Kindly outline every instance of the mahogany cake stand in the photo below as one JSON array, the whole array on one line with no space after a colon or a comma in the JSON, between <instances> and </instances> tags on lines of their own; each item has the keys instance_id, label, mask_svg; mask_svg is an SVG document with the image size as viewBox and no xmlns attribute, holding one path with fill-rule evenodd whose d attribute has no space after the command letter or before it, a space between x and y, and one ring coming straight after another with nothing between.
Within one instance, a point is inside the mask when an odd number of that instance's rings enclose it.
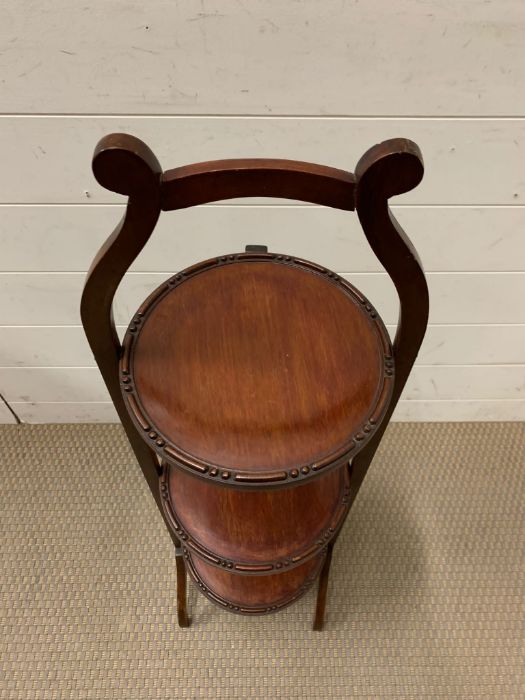
<instances>
[{"instance_id":1,"label":"mahogany cake stand","mask_svg":"<svg viewBox=\"0 0 525 700\"><path fill-rule=\"evenodd\" d=\"M429 293L415 252L388 210L387 197L414 187L422 177L421 157L415 144L399 139L375 146L360 160L356 176L333 168L283 160L244 160L209 162L163 172L145 144L130 136L114 134L102 140L95 151L94 172L101 185L129 196L127 211L118 228L100 251L88 275L82 301L82 320L97 362L142 469L176 545L179 625L188 626L185 569L208 598L231 612L255 615L276 611L298 599L318 577L320 581L314 628L322 629L332 549L410 371L426 329ZM161 210L176 209L219 199L260 194L299 199L350 210L356 208L370 244L396 284L402 313L394 347L374 306L345 279L322 266L291 255L274 253L257 245L199 263L174 275L155 290L136 312L120 346L111 314L112 299L120 280L149 237Z\"/></svg>"}]
</instances>

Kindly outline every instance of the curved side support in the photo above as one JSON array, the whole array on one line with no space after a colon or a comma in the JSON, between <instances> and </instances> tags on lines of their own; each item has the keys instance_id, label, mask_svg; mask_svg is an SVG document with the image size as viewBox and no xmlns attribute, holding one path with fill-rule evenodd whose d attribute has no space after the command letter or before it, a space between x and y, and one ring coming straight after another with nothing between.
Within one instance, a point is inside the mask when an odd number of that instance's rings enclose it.
<instances>
[{"instance_id":1,"label":"curved side support","mask_svg":"<svg viewBox=\"0 0 525 700\"><path fill-rule=\"evenodd\" d=\"M150 149L137 138L123 134L112 134L102 139L95 148L92 167L97 180L103 187L129 197L125 214L117 227L98 252L88 273L81 299L81 319L90 346L140 467L175 545L177 574L177 609L179 626L186 627L191 623L187 613L186 592L186 571L179 541L166 519L159 487L159 476L162 470L156 456L138 434L125 407L119 385L119 362L122 349L116 330L112 310L114 295L124 275L148 240L155 226L161 211L160 196L160 179L162 172L160 165Z\"/></svg>"},{"instance_id":2,"label":"curved side support","mask_svg":"<svg viewBox=\"0 0 525 700\"><path fill-rule=\"evenodd\" d=\"M156 457L141 439L131 421L124 404L119 385L119 363L121 348L114 322L112 308L115 293L125 273L145 245L154 228L160 213L160 165L148 147L138 139L124 134L113 134L103 138L97 145L93 159L93 171L98 182L107 189L129 197L125 214L117 227L98 252L88 273L81 298L81 319L88 341L126 433L150 488L162 513L158 479L160 468Z\"/></svg>"},{"instance_id":3,"label":"curved side support","mask_svg":"<svg viewBox=\"0 0 525 700\"><path fill-rule=\"evenodd\" d=\"M388 208L388 199L392 196L406 192L417 186L422 179L424 170L422 157L417 144L405 139L395 139L376 145L366 152L356 167L356 209L366 237L375 254L388 273L395 285L400 300L400 314L393 347L396 373L392 399L384 419L374 437L353 461L353 472L351 501L353 501L395 408L412 368L425 334L428 320L429 298L427 285L422 266L414 247Z\"/></svg>"},{"instance_id":4,"label":"curved side support","mask_svg":"<svg viewBox=\"0 0 525 700\"><path fill-rule=\"evenodd\" d=\"M354 200L355 178L352 173L330 167L305 162L281 159L232 159L198 163L166 171L162 180L162 210L174 210L231 198L256 196L293 199L345 210L354 210Z\"/></svg>"}]
</instances>

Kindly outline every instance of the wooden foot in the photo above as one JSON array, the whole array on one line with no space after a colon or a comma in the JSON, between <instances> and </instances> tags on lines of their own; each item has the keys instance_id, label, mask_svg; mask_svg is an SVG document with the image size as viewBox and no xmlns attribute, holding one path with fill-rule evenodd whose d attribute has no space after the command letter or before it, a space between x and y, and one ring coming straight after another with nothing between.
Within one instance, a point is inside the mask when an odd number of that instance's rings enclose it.
<instances>
[{"instance_id":1,"label":"wooden foot","mask_svg":"<svg viewBox=\"0 0 525 700\"><path fill-rule=\"evenodd\" d=\"M330 543L327 548L327 552L324 564L320 573L317 599L313 630L318 631L322 631L324 626L324 622L326 603L329 575L332 557L333 543Z\"/></svg>"},{"instance_id":2,"label":"wooden foot","mask_svg":"<svg viewBox=\"0 0 525 700\"><path fill-rule=\"evenodd\" d=\"M177 611L179 627L183 628L190 627L191 621L187 609L187 587L186 583L187 579L186 572L186 568L182 554L177 551L176 554L177 580Z\"/></svg>"}]
</instances>

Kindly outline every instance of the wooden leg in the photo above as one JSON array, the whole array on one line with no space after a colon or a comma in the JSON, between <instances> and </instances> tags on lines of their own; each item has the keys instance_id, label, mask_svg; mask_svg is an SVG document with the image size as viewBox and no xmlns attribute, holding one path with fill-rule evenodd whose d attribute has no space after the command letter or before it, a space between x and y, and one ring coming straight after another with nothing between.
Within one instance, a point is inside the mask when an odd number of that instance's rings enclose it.
<instances>
[{"instance_id":1,"label":"wooden leg","mask_svg":"<svg viewBox=\"0 0 525 700\"><path fill-rule=\"evenodd\" d=\"M313 630L318 631L322 631L324 626L324 622L328 584L333 548L334 544L332 541L328 546L325 560L319 578L319 582L317 599L315 617L313 626Z\"/></svg>"},{"instance_id":2,"label":"wooden leg","mask_svg":"<svg viewBox=\"0 0 525 700\"><path fill-rule=\"evenodd\" d=\"M162 499L166 500L168 497L168 487L166 482L161 478L160 485L160 489L156 492L152 487L152 492L157 501L157 503L175 547L175 553L177 577L177 614L179 627L184 628L189 627L191 623L191 619L188 614L187 607L187 583L186 568L181 543L174 531L172 526L167 517L165 508L162 503ZM164 475L166 464L161 461L161 468ZM154 460L158 459L153 453Z\"/></svg>"},{"instance_id":3,"label":"wooden leg","mask_svg":"<svg viewBox=\"0 0 525 700\"><path fill-rule=\"evenodd\" d=\"M180 546L176 546L176 558L177 580L177 611L179 627L184 628L189 627L191 623L191 619L188 615L187 606L187 580L185 563Z\"/></svg>"}]
</instances>

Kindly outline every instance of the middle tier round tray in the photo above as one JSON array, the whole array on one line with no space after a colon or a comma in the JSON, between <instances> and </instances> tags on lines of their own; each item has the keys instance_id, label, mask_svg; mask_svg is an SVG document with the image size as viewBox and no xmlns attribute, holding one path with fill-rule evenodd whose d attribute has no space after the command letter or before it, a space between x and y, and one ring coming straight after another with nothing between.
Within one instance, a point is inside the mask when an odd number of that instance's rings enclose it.
<instances>
[{"instance_id":1,"label":"middle tier round tray","mask_svg":"<svg viewBox=\"0 0 525 700\"><path fill-rule=\"evenodd\" d=\"M193 266L162 284L138 310L125 336L120 367L122 389L128 411L145 440L158 455L163 468L160 487L167 516L183 546L190 572L208 598L237 612L260 613L275 610L295 600L315 578L323 561L326 544L336 535L346 516L349 498L349 465L383 420L391 396L394 370L390 340L381 320L366 298L344 279L317 264L270 252L225 255Z\"/></svg>"}]
</instances>

